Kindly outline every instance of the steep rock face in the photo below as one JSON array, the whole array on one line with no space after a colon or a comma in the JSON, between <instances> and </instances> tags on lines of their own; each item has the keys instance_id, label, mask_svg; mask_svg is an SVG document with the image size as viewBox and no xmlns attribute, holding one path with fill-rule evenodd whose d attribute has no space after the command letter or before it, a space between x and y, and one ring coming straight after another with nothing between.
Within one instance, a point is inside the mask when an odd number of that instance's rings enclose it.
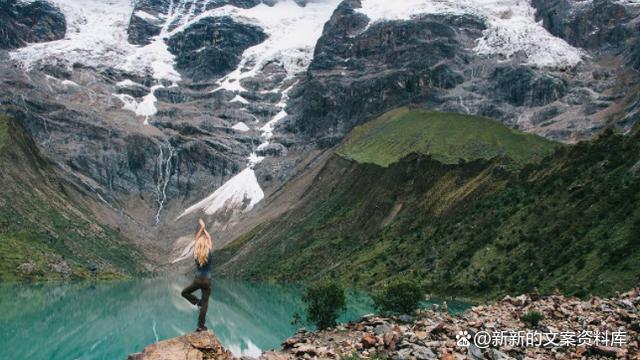
<instances>
[{"instance_id":1,"label":"steep rock face","mask_svg":"<svg viewBox=\"0 0 640 360\"><path fill-rule=\"evenodd\" d=\"M24 280L77 279L94 277L109 278L118 278L143 272L146 261L145 256L116 230L99 224L91 209L95 202L82 194L83 190L61 176L57 167L42 156L35 143L16 119L0 116L0 185L2 189L0 195L0 280L7 281Z\"/></svg>"},{"instance_id":2,"label":"steep rock face","mask_svg":"<svg viewBox=\"0 0 640 360\"><path fill-rule=\"evenodd\" d=\"M302 85L292 93L292 106L296 111L294 116L295 128L324 145L334 144L354 126L389 108L408 103L433 103L444 94L443 90L453 88L464 81L462 67L469 62L470 52L465 48L481 35L484 25L476 18L469 16L443 15L439 16L425 15L411 21L394 21L375 23L363 32L363 28L367 25L366 16L356 12L344 2L325 27L325 32L319 42L307 77Z\"/></svg>"},{"instance_id":3,"label":"steep rock face","mask_svg":"<svg viewBox=\"0 0 640 360\"><path fill-rule=\"evenodd\" d=\"M206 18L191 25L183 31L170 38L167 42L170 51L176 55L176 67L183 74L195 79L202 80L217 78L228 73L237 67L241 60L241 56L244 50L265 40L267 36L260 27L238 23L230 17Z\"/></svg>"},{"instance_id":4,"label":"steep rock face","mask_svg":"<svg viewBox=\"0 0 640 360\"><path fill-rule=\"evenodd\" d=\"M566 40L573 45L584 48L598 50L604 48L611 48L622 51L630 37L637 37L632 26L628 22L636 15L633 7L627 7L615 1L609 0L576 1L564 0L547 1L543 0L533 0L532 5L537 9L536 18L542 21L545 27L553 34Z\"/></svg>"},{"instance_id":5,"label":"steep rock face","mask_svg":"<svg viewBox=\"0 0 640 360\"><path fill-rule=\"evenodd\" d=\"M170 3L168 0L142 0L136 2L136 5L133 13L132 13L127 32L128 34L128 41L133 44L140 45L147 45L151 42L151 38L160 34L162 26L161 16L165 16Z\"/></svg>"},{"instance_id":6,"label":"steep rock face","mask_svg":"<svg viewBox=\"0 0 640 360\"><path fill-rule=\"evenodd\" d=\"M511 105L533 107L547 105L563 97L567 91L567 85L565 80L550 74L540 74L527 67L520 66L518 67L498 67L491 76L492 84L492 90L498 98L503 99Z\"/></svg>"},{"instance_id":7,"label":"steep rock face","mask_svg":"<svg viewBox=\"0 0 640 360\"><path fill-rule=\"evenodd\" d=\"M164 25L164 21L170 14L179 13L188 13L192 16L197 16L208 10L228 5L240 8L251 8L261 3L261 0L186 0L173 2L168 0L142 0L136 2L127 30L129 43L140 45L148 45L153 37L160 34ZM172 29L178 26L179 20L172 24L167 24L166 29Z\"/></svg>"},{"instance_id":8,"label":"steep rock face","mask_svg":"<svg viewBox=\"0 0 640 360\"><path fill-rule=\"evenodd\" d=\"M24 2L17 0L9 0L1 2L0 11L0 49L12 49L21 47L28 43L45 42L60 39L64 37L66 30L66 23L64 15L54 6L46 1L42 0L30 2Z\"/></svg>"},{"instance_id":9,"label":"steep rock face","mask_svg":"<svg viewBox=\"0 0 640 360\"><path fill-rule=\"evenodd\" d=\"M352 127L400 104L417 103L429 108L490 116L501 120L511 126L563 141L573 141L586 138L608 126L616 126L628 132L630 122L619 110L630 105L637 92L638 76L637 70L638 14L640 7L633 4L605 0L578 2L570 1L532 2L537 9L537 17L551 33L578 47L571 50L581 57L580 61L553 64L531 59L550 50L542 47L533 51L520 41L510 44L505 54L502 46L517 37L506 37L492 43L490 38L501 31L507 34L511 31L508 22L517 15L510 10L523 5L514 4L500 15L500 30L494 30L495 24L479 13L486 8L475 11L471 5L450 13L420 14L419 10L406 19L368 19L362 9L366 0L349 0L342 3L327 24L316 48L314 59L304 80L291 94L292 99L289 110L293 115L286 123L287 130L321 146L336 144ZM483 46L496 47L488 52ZM514 27L522 24L515 20ZM627 64L620 68L619 61ZM558 43L552 46L569 46Z\"/></svg>"}]
</instances>

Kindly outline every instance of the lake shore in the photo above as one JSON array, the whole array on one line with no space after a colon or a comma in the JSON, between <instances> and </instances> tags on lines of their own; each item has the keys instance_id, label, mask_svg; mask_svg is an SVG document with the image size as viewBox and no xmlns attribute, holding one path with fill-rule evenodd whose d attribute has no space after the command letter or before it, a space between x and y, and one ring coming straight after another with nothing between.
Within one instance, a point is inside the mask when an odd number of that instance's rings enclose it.
<instances>
[{"instance_id":1,"label":"lake shore","mask_svg":"<svg viewBox=\"0 0 640 360\"><path fill-rule=\"evenodd\" d=\"M475 306L460 315L451 315L442 308L437 308L421 311L413 318L398 317L365 316L360 320L347 323L328 330L311 332L303 329L282 343L282 349L263 353L259 359L366 359L491 359L600 359L611 358L640 360L640 287L628 292L609 299L594 297L585 300L559 295L541 296L536 293L512 297L508 296L491 304ZM195 359L227 359L233 357L227 352L215 346L215 351L201 351ZM130 358L147 360L159 358L158 344L154 344L151 349ZM534 311L542 315L538 324L524 321L523 316Z\"/></svg>"}]
</instances>

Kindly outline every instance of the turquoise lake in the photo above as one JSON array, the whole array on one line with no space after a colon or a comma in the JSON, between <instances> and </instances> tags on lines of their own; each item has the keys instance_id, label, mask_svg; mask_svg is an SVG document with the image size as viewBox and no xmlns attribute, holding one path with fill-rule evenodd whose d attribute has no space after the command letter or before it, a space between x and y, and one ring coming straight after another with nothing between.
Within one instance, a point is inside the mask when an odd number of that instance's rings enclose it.
<instances>
[{"instance_id":1,"label":"turquoise lake","mask_svg":"<svg viewBox=\"0 0 640 360\"><path fill-rule=\"evenodd\" d=\"M62 360L73 359L124 359L128 354L139 351L156 341L180 335L195 330L197 310L180 296L180 290L190 282L188 278L172 279L150 279L111 283L29 284L0 284L0 359ZM304 306L301 301L302 288L289 285L263 284L231 280L214 280L206 324L235 355L255 356L264 350L279 348L281 342L295 333L299 326L291 324L294 313L304 314ZM355 320L372 311L372 301L364 294L353 293L349 295L347 312L342 316L341 321Z\"/></svg>"}]
</instances>

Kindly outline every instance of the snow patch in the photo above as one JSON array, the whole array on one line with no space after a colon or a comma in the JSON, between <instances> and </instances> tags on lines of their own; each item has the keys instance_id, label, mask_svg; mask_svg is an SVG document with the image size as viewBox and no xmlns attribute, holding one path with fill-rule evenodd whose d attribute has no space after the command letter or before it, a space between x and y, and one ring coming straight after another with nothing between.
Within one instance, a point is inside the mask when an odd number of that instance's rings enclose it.
<instances>
[{"instance_id":1,"label":"snow patch","mask_svg":"<svg viewBox=\"0 0 640 360\"><path fill-rule=\"evenodd\" d=\"M312 59L316 43L321 36L324 25L341 0L327 0L316 2L311 2L302 7L297 4L292 0L281 0L271 7L263 3L250 9L237 8L229 5L208 11L197 17L194 21L211 16L230 16L237 21L260 26L269 37L263 42L248 49L243 53L241 62L235 70L219 81L220 87L216 90L223 89L233 91L240 91L245 90L239 82L243 79L252 77L258 74L266 64L275 61L282 65L290 78L307 69Z\"/></svg>"},{"instance_id":2,"label":"snow patch","mask_svg":"<svg viewBox=\"0 0 640 360\"><path fill-rule=\"evenodd\" d=\"M248 104L249 102L248 100L243 97L239 95L237 95L230 101L231 103L235 102L239 102L244 104Z\"/></svg>"},{"instance_id":3,"label":"snow patch","mask_svg":"<svg viewBox=\"0 0 640 360\"><path fill-rule=\"evenodd\" d=\"M264 198L264 194L258 182L254 171L252 167L247 167L220 187L214 192L206 198L185 210L177 219L199 210L203 210L206 214L211 215L222 209L237 208L243 208L244 213L251 210L256 204Z\"/></svg>"},{"instance_id":4,"label":"snow patch","mask_svg":"<svg viewBox=\"0 0 640 360\"><path fill-rule=\"evenodd\" d=\"M131 51L132 46L128 43L126 30L133 7L133 3L129 0L48 0L61 9L67 23L67 29L64 39L42 43L34 43L10 53L12 58L22 63L24 67L29 68L43 61L62 61L70 66L77 63L93 67L100 67L106 65L114 67Z\"/></svg>"},{"instance_id":5,"label":"snow patch","mask_svg":"<svg viewBox=\"0 0 640 360\"><path fill-rule=\"evenodd\" d=\"M125 87L138 86L142 86L142 85L133 81L129 79L127 79L116 83L117 88L118 87Z\"/></svg>"},{"instance_id":6,"label":"snow patch","mask_svg":"<svg viewBox=\"0 0 640 360\"><path fill-rule=\"evenodd\" d=\"M235 131L245 132L250 130L250 128L243 122L239 122L232 126L232 129L237 130Z\"/></svg>"},{"instance_id":7,"label":"snow patch","mask_svg":"<svg viewBox=\"0 0 640 360\"><path fill-rule=\"evenodd\" d=\"M407 0L391 2L387 0L363 0L362 8L357 10L367 15L371 19L371 23L387 20L406 20L421 14L470 14L478 16L486 21L487 27L482 38L478 40L474 51L481 55L489 55L500 54L506 58L510 58L517 53L525 54L527 65L542 67L571 67L579 63L584 55L582 51L573 47L563 40L552 35L539 23L535 19L535 10L527 0Z\"/></svg>"},{"instance_id":8,"label":"snow patch","mask_svg":"<svg viewBox=\"0 0 640 360\"><path fill-rule=\"evenodd\" d=\"M134 15L148 22L152 22L153 23L161 21L158 17L141 10L139 10L134 12Z\"/></svg>"},{"instance_id":9,"label":"snow patch","mask_svg":"<svg viewBox=\"0 0 640 360\"><path fill-rule=\"evenodd\" d=\"M62 85L67 86L75 87L79 87L79 86L76 82L69 80L63 80L61 83Z\"/></svg>"}]
</instances>

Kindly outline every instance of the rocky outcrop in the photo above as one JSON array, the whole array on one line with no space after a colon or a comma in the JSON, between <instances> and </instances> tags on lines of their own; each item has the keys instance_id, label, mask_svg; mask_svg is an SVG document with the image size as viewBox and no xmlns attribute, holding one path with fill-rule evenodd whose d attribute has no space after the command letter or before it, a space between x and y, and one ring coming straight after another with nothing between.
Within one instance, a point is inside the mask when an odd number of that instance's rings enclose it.
<instances>
[{"instance_id":1,"label":"rocky outcrop","mask_svg":"<svg viewBox=\"0 0 640 360\"><path fill-rule=\"evenodd\" d=\"M265 40L267 36L260 27L236 22L230 17L221 17L217 18L205 18L191 25L168 40L169 50L176 55L176 66L183 74L200 81L219 77L235 69L240 62L244 50Z\"/></svg>"},{"instance_id":2,"label":"rocky outcrop","mask_svg":"<svg viewBox=\"0 0 640 360\"><path fill-rule=\"evenodd\" d=\"M628 95L637 93L638 73L638 56L639 42L637 22L640 7L608 0L586 1L533 1L538 17L549 31L583 51L582 62L575 66L539 66L526 63L526 54L516 52L507 58L497 53L479 54L474 47L486 37L491 25L483 17L473 13L462 15L417 15L407 20L371 21L358 9L362 6L358 0L341 2L317 43L313 61L305 79L291 94L292 99L288 111L292 115L283 128L295 134L303 134L305 143L312 142L321 147L330 146L339 141L351 128L399 105L415 103L434 109L483 115L501 120L511 126L563 141L573 141L586 138L612 124L626 131L630 129L630 121L617 113L618 109L629 105ZM617 66L619 60L626 66Z\"/></svg>"},{"instance_id":3,"label":"rocky outcrop","mask_svg":"<svg viewBox=\"0 0 640 360\"><path fill-rule=\"evenodd\" d=\"M236 359L233 355L221 345L219 341L211 331L189 333L179 337L157 342L145 348L143 352L129 355L126 360L181 360L185 359L194 360L219 360Z\"/></svg>"},{"instance_id":4,"label":"rocky outcrop","mask_svg":"<svg viewBox=\"0 0 640 360\"><path fill-rule=\"evenodd\" d=\"M618 49L624 49L627 39L638 34L633 34L634 30L628 23L634 16L634 8L622 5L619 1L605 0L582 1L562 0L533 0L532 5L537 9L536 18L542 21L545 27L553 34L564 39L575 46L598 50L604 47Z\"/></svg>"},{"instance_id":5,"label":"rocky outcrop","mask_svg":"<svg viewBox=\"0 0 640 360\"><path fill-rule=\"evenodd\" d=\"M393 107L409 103L437 104L447 91L454 88L464 81L462 67L469 62L471 54L466 46L480 36L484 26L480 19L470 16L444 15L424 15L410 21L392 21L375 23L362 32L368 22L366 16L356 12L348 5L358 2L344 2L335 12L318 44L305 82L291 94L292 122L292 127L324 146L335 144L353 127Z\"/></svg>"},{"instance_id":6,"label":"rocky outcrop","mask_svg":"<svg viewBox=\"0 0 640 360\"><path fill-rule=\"evenodd\" d=\"M638 338L640 331L640 289L636 289L608 300L592 297L585 301L560 295L541 297L536 293L514 297L506 297L492 304L476 306L459 316L452 316L440 308L422 311L410 322L377 316L365 316L362 320L338 326L334 329L318 332L299 331L295 336L283 342L283 354L289 359L309 358L336 359L356 355L360 358L421 359L445 359L450 360L464 358L493 360L500 359L640 359L640 344ZM541 340L545 342L552 339L556 344L544 346L526 346L525 333L555 334ZM523 321L522 316L532 310L543 314L543 320L535 326ZM497 334L487 347L474 345L476 334ZM611 343L614 331L621 335L617 343ZM499 338L501 332L505 332L505 338ZM515 337L509 338L509 333L515 333Z\"/></svg>"},{"instance_id":7,"label":"rocky outcrop","mask_svg":"<svg viewBox=\"0 0 640 360\"><path fill-rule=\"evenodd\" d=\"M2 2L0 9L0 49L13 49L21 47L28 43L45 42L60 39L64 37L66 30L66 23L64 15L60 11L60 10L47 1L41 0L30 2L25 2L17 0L7 0Z\"/></svg>"}]
</instances>

